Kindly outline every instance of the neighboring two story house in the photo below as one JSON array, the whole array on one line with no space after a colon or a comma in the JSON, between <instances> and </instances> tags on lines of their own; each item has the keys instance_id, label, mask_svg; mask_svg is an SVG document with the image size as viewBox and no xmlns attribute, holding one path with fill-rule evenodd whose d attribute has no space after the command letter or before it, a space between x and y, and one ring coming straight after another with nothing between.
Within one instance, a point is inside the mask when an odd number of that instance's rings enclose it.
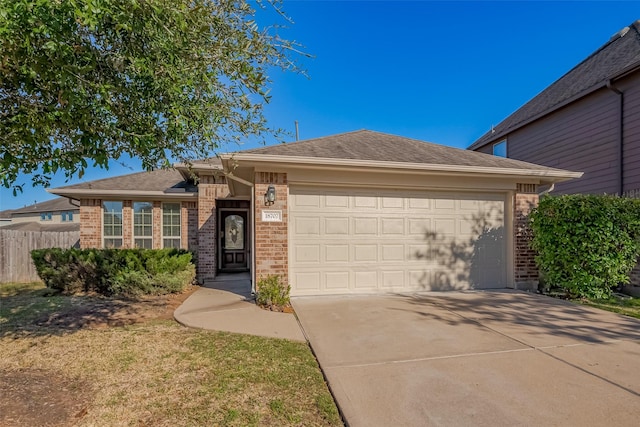
<instances>
[{"instance_id":1,"label":"neighboring two story house","mask_svg":"<svg viewBox=\"0 0 640 427\"><path fill-rule=\"evenodd\" d=\"M633 195L640 195L640 20L621 30L599 49L472 144L469 150L492 154L562 169L584 171L583 178L556 185L552 194L577 193Z\"/></svg>"},{"instance_id":2,"label":"neighboring two story house","mask_svg":"<svg viewBox=\"0 0 640 427\"><path fill-rule=\"evenodd\" d=\"M468 149L557 168L584 171L582 178L564 182L547 189L554 194L586 193L591 194L614 194L640 198L640 19L621 30L599 49L472 144ZM640 295L640 267L636 267L630 276L634 288L628 290L632 293Z\"/></svg>"},{"instance_id":3,"label":"neighboring two story house","mask_svg":"<svg viewBox=\"0 0 640 427\"><path fill-rule=\"evenodd\" d=\"M3 229L7 229L27 231L79 231L80 227L80 206L79 201L62 197L61 197L16 209L1 211L0 216L3 220L0 225Z\"/></svg>"}]
</instances>

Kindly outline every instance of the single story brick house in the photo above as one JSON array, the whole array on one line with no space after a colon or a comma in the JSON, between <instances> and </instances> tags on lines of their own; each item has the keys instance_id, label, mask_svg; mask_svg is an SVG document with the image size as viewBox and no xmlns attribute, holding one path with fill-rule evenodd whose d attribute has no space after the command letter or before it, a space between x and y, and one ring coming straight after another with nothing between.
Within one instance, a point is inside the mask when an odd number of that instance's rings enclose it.
<instances>
[{"instance_id":1,"label":"single story brick house","mask_svg":"<svg viewBox=\"0 0 640 427\"><path fill-rule=\"evenodd\" d=\"M291 285L291 295L307 295L404 292L431 290L532 287L538 278L524 221L538 199L538 187L582 176L577 173L367 130L342 134L220 155L214 159L174 165L174 169L137 173L52 189L53 194L80 200L81 247L182 247L196 252L199 280L210 280L220 272L251 271L253 285L261 278L276 273Z\"/></svg>"}]
</instances>

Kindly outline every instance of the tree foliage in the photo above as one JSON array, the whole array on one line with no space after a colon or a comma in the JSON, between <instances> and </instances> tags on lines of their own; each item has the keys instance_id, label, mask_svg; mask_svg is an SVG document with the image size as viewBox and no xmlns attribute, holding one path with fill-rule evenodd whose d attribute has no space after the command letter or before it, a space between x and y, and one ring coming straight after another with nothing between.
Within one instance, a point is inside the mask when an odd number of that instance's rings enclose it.
<instances>
[{"instance_id":1,"label":"tree foliage","mask_svg":"<svg viewBox=\"0 0 640 427\"><path fill-rule=\"evenodd\" d=\"M0 179L5 187L14 186L19 173L34 173L33 184L48 184L51 173L63 172L69 177L82 174L89 165L107 167L109 160L127 155L141 159L145 169L167 166L171 158L183 161L210 156L222 143L242 140L251 136L264 137L278 133L267 125L262 106L268 99L269 79L267 73L271 67L297 71L292 43L278 37L278 26L260 27L255 20L255 11L245 0L0 0ZM279 12L278 0L266 0Z\"/></svg>"},{"instance_id":2,"label":"tree foliage","mask_svg":"<svg viewBox=\"0 0 640 427\"><path fill-rule=\"evenodd\" d=\"M536 260L546 281L551 285L566 289L574 296L594 298L601 298L610 296L613 287L629 282L629 274L637 262L640 255L640 199L621 198L612 196L582 195L567 195L558 197L547 196L541 199L538 207L531 213L530 222L534 237L531 245L538 253Z\"/></svg>"}]
</instances>

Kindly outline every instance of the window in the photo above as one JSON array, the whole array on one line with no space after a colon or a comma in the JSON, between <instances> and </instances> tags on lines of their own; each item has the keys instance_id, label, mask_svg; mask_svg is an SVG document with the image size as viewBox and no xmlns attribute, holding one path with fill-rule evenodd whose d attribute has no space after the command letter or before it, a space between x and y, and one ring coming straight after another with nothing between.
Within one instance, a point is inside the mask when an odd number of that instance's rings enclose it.
<instances>
[{"instance_id":1,"label":"window","mask_svg":"<svg viewBox=\"0 0 640 427\"><path fill-rule=\"evenodd\" d=\"M503 140L493 145L493 155L496 156L503 157L507 157L507 140Z\"/></svg>"},{"instance_id":2,"label":"window","mask_svg":"<svg viewBox=\"0 0 640 427\"><path fill-rule=\"evenodd\" d=\"M118 201L105 201L103 204L103 225L104 247L110 247L117 248L121 247L123 242L122 215L123 203Z\"/></svg>"},{"instance_id":3,"label":"window","mask_svg":"<svg viewBox=\"0 0 640 427\"><path fill-rule=\"evenodd\" d=\"M154 246L152 245L153 225L153 206L151 202L133 202L133 225L134 247L141 248L150 249Z\"/></svg>"},{"instance_id":4,"label":"window","mask_svg":"<svg viewBox=\"0 0 640 427\"><path fill-rule=\"evenodd\" d=\"M69 212L62 212L61 215L61 221L64 222L72 222L73 220L73 212L71 211L67 211Z\"/></svg>"},{"instance_id":5,"label":"window","mask_svg":"<svg viewBox=\"0 0 640 427\"><path fill-rule=\"evenodd\" d=\"M51 212L47 212L45 213L41 213L40 216L41 221L51 221L52 219L52 214Z\"/></svg>"},{"instance_id":6,"label":"window","mask_svg":"<svg viewBox=\"0 0 640 427\"><path fill-rule=\"evenodd\" d=\"M162 222L163 234L163 248L180 248L181 242L181 224L180 203L164 203L163 206Z\"/></svg>"}]
</instances>

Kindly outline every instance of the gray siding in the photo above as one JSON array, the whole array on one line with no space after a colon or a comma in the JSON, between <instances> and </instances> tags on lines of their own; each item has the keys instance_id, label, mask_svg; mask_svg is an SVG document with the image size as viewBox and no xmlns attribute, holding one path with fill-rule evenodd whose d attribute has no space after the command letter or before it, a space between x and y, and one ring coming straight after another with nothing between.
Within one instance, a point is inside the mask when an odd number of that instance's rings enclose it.
<instances>
[{"instance_id":1,"label":"gray siding","mask_svg":"<svg viewBox=\"0 0 640 427\"><path fill-rule=\"evenodd\" d=\"M624 158L623 162L624 176L624 191L640 190L640 75L636 74L629 78L619 84L620 89L624 91Z\"/></svg>"},{"instance_id":2,"label":"gray siding","mask_svg":"<svg viewBox=\"0 0 640 427\"><path fill-rule=\"evenodd\" d=\"M618 95L604 88L508 135L508 157L557 168L584 172L583 178L556 185L554 194L575 193L618 193L617 171L617 151L616 147L618 135Z\"/></svg>"},{"instance_id":3,"label":"gray siding","mask_svg":"<svg viewBox=\"0 0 640 427\"><path fill-rule=\"evenodd\" d=\"M540 119L508 135L508 157L557 168L584 172L583 178L556 185L554 194L576 193L615 194L619 193L619 164L618 151L619 129L619 96L609 89L603 88ZM623 191L640 190L640 73L635 73L615 83L624 93ZM490 153L493 142L475 150Z\"/></svg>"}]
</instances>

